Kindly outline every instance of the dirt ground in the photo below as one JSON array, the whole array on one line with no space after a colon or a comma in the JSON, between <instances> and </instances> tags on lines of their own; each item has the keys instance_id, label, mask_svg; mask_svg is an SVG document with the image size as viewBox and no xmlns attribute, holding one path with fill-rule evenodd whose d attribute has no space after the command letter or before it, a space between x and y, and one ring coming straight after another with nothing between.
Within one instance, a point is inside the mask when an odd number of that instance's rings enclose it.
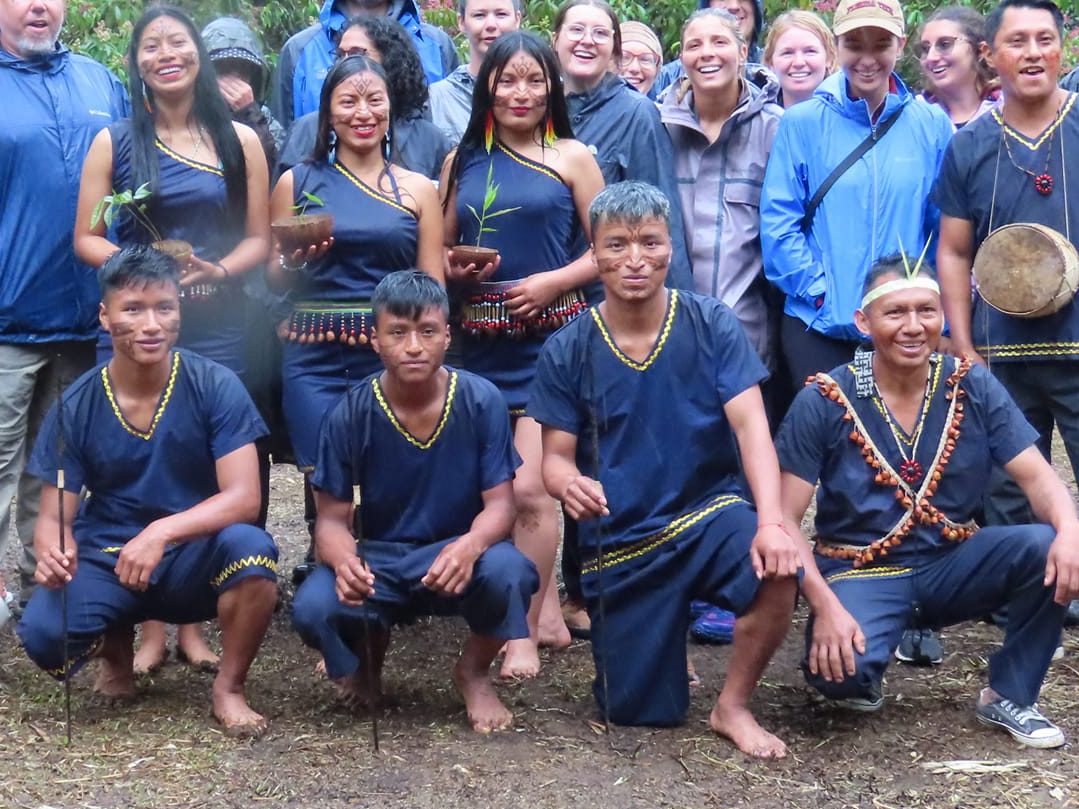
<instances>
[{"instance_id":1,"label":"dirt ground","mask_svg":"<svg viewBox=\"0 0 1079 809\"><path fill-rule=\"evenodd\" d=\"M515 716L513 729L483 738L471 732L447 674L465 632L459 621L426 621L397 631L385 672L391 705L377 717L381 751L374 753L369 716L338 713L331 706L331 688L312 671L317 658L290 629L287 602L276 617L249 679L249 699L272 720L269 732L258 742L238 742L225 738L208 714L211 676L172 662L141 682L136 706L120 709L94 703L88 671L75 679L72 687L73 744L64 745L63 689L36 669L19 649L11 625L0 632L0 806L34 809L87 807L445 807L748 807L1010 807L1079 807L1079 760L1073 744L1055 751L1034 751L975 723L972 706L1000 632L986 625L964 625L945 632L946 659L934 670L892 666L886 684L887 706L875 716L842 713L815 700L798 671L805 617L801 611L754 699L762 723L786 739L792 754L784 762L754 762L708 731L707 718L730 655L727 647L690 647L704 684L694 692L686 726L662 730L615 728L607 737L596 723L590 690L593 668L587 642L545 656L540 679L499 687ZM306 549L299 477L279 466L274 471L270 527L280 546L285 577ZM1079 736L1079 634L1065 637L1066 656L1050 670L1040 703L1074 741Z\"/></svg>"}]
</instances>

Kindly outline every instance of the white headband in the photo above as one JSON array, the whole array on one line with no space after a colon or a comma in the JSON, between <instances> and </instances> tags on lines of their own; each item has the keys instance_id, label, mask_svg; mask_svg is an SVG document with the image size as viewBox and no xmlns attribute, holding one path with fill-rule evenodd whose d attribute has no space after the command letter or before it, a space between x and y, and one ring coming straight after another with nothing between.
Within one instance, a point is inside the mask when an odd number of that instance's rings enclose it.
<instances>
[{"instance_id":1,"label":"white headband","mask_svg":"<svg viewBox=\"0 0 1079 809\"><path fill-rule=\"evenodd\" d=\"M860 305L863 310L874 301L885 294L900 290L916 288L923 288L940 294L940 287L936 280L918 275L912 278L905 277L894 279L874 288L865 294Z\"/></svg>"}]
</instances>

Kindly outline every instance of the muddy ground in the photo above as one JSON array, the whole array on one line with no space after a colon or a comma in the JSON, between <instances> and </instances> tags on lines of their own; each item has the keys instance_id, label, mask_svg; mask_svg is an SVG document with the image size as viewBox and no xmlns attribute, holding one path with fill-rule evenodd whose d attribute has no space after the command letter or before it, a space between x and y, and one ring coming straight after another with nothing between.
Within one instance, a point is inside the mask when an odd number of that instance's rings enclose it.
<instances>
[{"instance_id":1,"label":"muddy ground","mask_svg":"<svg viewBox=\"0 0 1079 809\"><path fill-rule=\"evenodd\" d=\"M369 717L333 711L330 686L312 672L316 659L290 629L287 606L278 613L250 677L250 700L272 720L269 732L258 742L238 742L225 738L208 715L211 676L173 662L140 683L138 704L123 710L94 703L88 671L74 679L72 693L74 743L64 745L63 689L35 669L20 651L10 625L0 632L0 807L315 807L323 809L350 807L653 807L1011 807L1079 806L1079 758L1073 745L1054 751L1035 751L976 724L971 708L1000 632L986 625L964 625L945 632L945 663L932 670L893 666L886 683L887 706L878 716L852 715L821 704L805 686L797 667L802 653L803 611L768 671L753 704L763 723L787 741L792 755L783 762L752 761L709 732L706 721L729 656L729 648L693 646L691 653L704 684L695 690L686 726L665 730L615 728L608 737L596 725L590 689L593 667L586 642L544 656L545 670L536 681L501 686L501 693L515 714L514 729L482 738L467 729L461 704L449 681L448 670L465 632L458 621L426 621L397 631L385 672L391 705L377 717L381 751L374 753ZM281 570L289 572L306 548L299 477L280 466L274 471L271 528L282 550ZM1066 657L1052 667L1040 700L1073 741L1079 739L1079 633L1065 637Z\"/></svg>"}]
</instances>

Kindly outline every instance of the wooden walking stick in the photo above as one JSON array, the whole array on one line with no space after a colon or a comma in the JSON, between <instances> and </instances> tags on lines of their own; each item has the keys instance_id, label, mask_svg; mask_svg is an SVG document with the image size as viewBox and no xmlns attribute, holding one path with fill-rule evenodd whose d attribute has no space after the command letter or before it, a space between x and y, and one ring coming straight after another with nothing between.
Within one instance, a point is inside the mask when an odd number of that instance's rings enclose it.
<instances>
[{"instance_id":1,"label":"wooden walking stick","mask_svg":"<svg viewBox=\"0 0 1079 809\"><path fill-rule=\"evenodd\" d=\"M62 393L62 383L58 372L56 382L57 429L57 448L58 452L57 475L59 548L62 555L66 554L65 491L64 462L65 440ZM63 637L64 695L64 703L66 734L66 741L69 746L72 740L71 701L71 689L70 680L67 581L61 585L61 629ZM61 358L57 355L57 364L59 368Z\"/></svg>"}]
</instances>

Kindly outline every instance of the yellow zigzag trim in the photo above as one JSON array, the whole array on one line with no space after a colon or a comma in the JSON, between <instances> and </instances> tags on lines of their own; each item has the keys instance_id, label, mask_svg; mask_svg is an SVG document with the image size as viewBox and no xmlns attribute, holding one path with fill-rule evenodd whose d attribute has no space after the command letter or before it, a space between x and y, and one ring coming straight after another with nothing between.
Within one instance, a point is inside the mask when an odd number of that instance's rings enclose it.
<instances>
[{"instance_id":1,"label":"yellow zigzag trim","mask_svg":"<svg viewBox=\"0 0 1079 809\"><path fill-rule=\"evenodd\" d=\"M1045 131L1037 141L1031 141L1005 123L999 107L992 110L992 116L1007 134L1030 150L1035 150L1043 144L1061 124L1074 104L1076 98L1076 94L1070 94L1067 100L1062 107L1056 119Z\"/></svg>"},{"instance_id":2,"label":"yellow zigzag trim","mask_svg":"<svg viewBox=\"0 0 1079 809\"><path fill-rule=\"evenodd\" d=\"M123 546L107 546L100 549L105 553L117 553L123 550Z\"/></svg>"},{"instance_id":3,"label":"yellow zigzag trim","mask_svg":"<svg viewBox=\"0 0 1079 809\"><path fill-rule=\"evenodd\" d=\"M841 572L827 577L826 582L831 583L836 581L845 580L867 578L880 578L900 576L912 572L913 568L898 568L885 566L861 569L853 569Z\"/></svg>"},{"instance_id":4,"label":"yellow zigzag trim","mask_svg":"<svg viewBox=\"0 0 1079 809\"><path fill-rule=\"evenodd\" d=\"M668 312L661 332L656 344L644 362L640 363L635 362L621 351L611 337L600 315L597 307L593 307L589 310L604 340L612 352L625 364L635 370L643 372L653 364L661 352L669 336L677 307L678 291L671 289Z\"/></svg>"},{"instance_id":5,"label":"yellow zigzag trim","mask_svg":"<svg viewBox=\"0 0 1079 809\"><path fill-rule=\"evenodd\" d=\"M442 415L438 425L428 440L421 442L401 425L382 393L377 377L371 380L374 394L381 408L397 431L410 443L421 450L427 450L433 445L440 435L448 420L455 395L458 375L456 371L451 373Z\"/></svg>"},{"instance_id":6,"label":"yellow zigzag trim","mask_svg":"<svg viewBox=\"0 0 1079 809\"><path fill-rule=\"evenodd\" d=\"M255 566L263 567L276 574L277 570L277 562L270 557L262 555L251 555L235 561L226 566L219 575L210 581L211 585L216 588L221 586L226 580L236 573L245 568Z\"/></svg>"},{"instance_id":7,"label":"yellow zigzag trim","mask_svg":"<svg viewBox=\"0 0 1079 809\"><path fill-rule=\"evenodd\" d=\"M565 182L557 173L543 165L529 160L517 154L510 150L501 143L496 144L499 149L516 162L525 167L547 176L559 183L565 185Z\"/></svg>"},{"instance_id":8,"label":"yellow zigzag trim","mask_svg":"<svg viewBox=\"0 0 1079 809\"><path fill-rule=\"evenodd\" d=\"M42 668L46 673L57 679L64 679L69 674L73 667L83 662L97 652L103 641L103 637L98 637L93 641L88 649L81 654L67 660L65 664L58 668Z\"/></svg>"},{"instance_id":9,"label":"yellow zigzag trim","mask_svg":"<svg viewBox=\"0 0 1079 809\"><path fill-rule=\"evenodd\" d=\"M746 502L736 495L720 495L700 509L677 518L661 531L614 552L601 554L602 556L587 563L582 568L582 575L594 573L599 570L601 560L603 569L608 569L619 564L644 555L674 538L712 513L736 503Z\"/></svg>"},{"instance_id":10,"label":"yellow zigzag trim","mask_svg":"<svg viewBox=\"0 0 1079 809\"><path fill-rule=\"evenodd\" d=\"M151 439L172 395L180 364L180 352L174 352L171 372L165 389L148 431L144 432L136 429L127 421L119 407L112 390L108 372L108 364L103 366L100 373L105 392L115 416L126 431L135 436L147 441Z\"/></svg>"},{"instance_id":11,"label":"yellow zigzag trim","mask_svg":"<svg viewBox=\"0 0 1079 809\"><path fill-rule=\"evenodd\" d=\"M418 214L414 211L385 196L373 189L354 175L339 163L333 163L335 168L355 185L367 194L378 201L391 206L409 215L418 220Z\"/></svg>"},{"instance_id":12,"label":"yellow zigzag trim","mask_svg":"<svg viewBox=\"0 0 1079 809\"><path fill-rule=\"evenodd\" d=\"M167 146L158 138L155 143L159 149L174 159L190 167L213 174L220 177L224 177L224 173L222 169L208 164L197 162L185 157L174 151Z\"/></svg>"}]
</instances>

